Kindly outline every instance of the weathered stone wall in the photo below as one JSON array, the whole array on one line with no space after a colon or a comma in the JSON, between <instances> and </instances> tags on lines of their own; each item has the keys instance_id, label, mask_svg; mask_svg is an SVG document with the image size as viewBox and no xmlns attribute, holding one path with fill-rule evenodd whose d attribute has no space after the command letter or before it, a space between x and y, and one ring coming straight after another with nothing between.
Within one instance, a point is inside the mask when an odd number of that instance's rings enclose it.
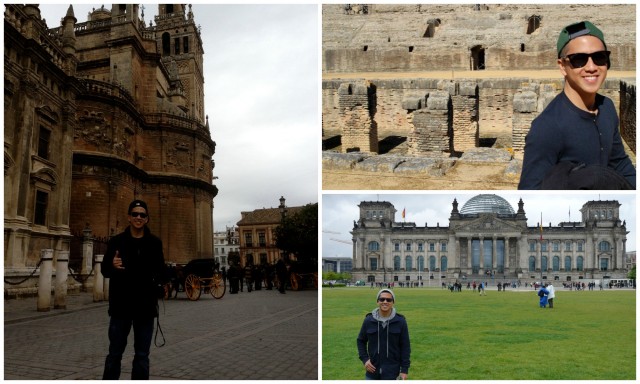
<instances>
[{"instance_id":1,"label":"weathered stone wall","mask_svg":"<svg viewBox=\"0 0 640 384\"><path fill-rule=\"evenodd\" d=\"M492 131L499 130L511 132L512 142L508 143L517 153L524 149L524 138L530 128L530 123L562 89L563 81L555 79L533 81L528 78L515 79L449 80L423 79L371 80L368 85L375 88L375 97L368 97L369 106L345 113L346 103L338 93L339 84L350 84L339 80L323 81L323 134L341 134L344 148L369 148L369 152L375 152L373 142L365 142L364 136L373 141L373 134L382 137L392 135L406 136L411 147L417 138L414 129L422 130L426 129L422 120L426 116L416 113L427 106L431 95L441 91L450 95L451 130L449 137L451 146L433 142L434 147L441 148L445 151L462 152L478 146L479 133L485 130ZM619 108L621 117L621 130L626 141L635 150L635 86L619 79L607 79L599 92L612 99ZM365 96L349 95L353 104L365 105ZM626 107L621 106L624 98ZM357 97L361 98L360 102L355 101ZM355 130L347 127L360 127Z\"/></svg>"},{"instance_id":2,"label":"weathered stone wall","mask_svg":"<svg viewBox=\"0 0 640 384\"><path fill-rule=\"evenodd\" d=\"M355 11L339 4L327 4L322 8L323 72L399 72L467 70L478 69L502 70L527 69L554 69L556 65L556 43L559 32L568 24L581 20L589 20L603 29L608 48L611 52L612 70L634 70L636 61L635 4L593 4L589 5L521 4L476 6L472 4L446 5L428 5L422 4L400 5L370 4Z\"/></svg>"},{"instance_id":3,"label":"weathered stone wall","mask_svg":"<svg viewBox=\"0 0 640 384\"><path fill-rule=\"evenodd\" d=\"M623 139L635 154L636 152L636 88L635 81L622 81L620 84L620 131Z\"/></svg>"}]
</instances>

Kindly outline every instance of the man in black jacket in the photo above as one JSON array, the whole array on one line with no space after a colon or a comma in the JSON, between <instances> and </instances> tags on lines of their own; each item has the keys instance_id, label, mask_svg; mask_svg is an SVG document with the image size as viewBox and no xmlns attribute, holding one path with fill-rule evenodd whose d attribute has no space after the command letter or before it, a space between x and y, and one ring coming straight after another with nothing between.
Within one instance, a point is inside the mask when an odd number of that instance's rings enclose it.
<instances>
[{"instance_id":1,"label":"man in black jacket","mask_svg":"<svg viewBox=\"0 0 640 384\"><path fill-rule=\"evenodd\" d=\"M154 320L158 315L157 299L160 295L162 285L165 281L163 249L161 240L150 233L147 224L149 219L147 205L144 201L135 200L129 205L128 216L129 226L120 234L115 236L109 241L102 268L102 274L110 279L109 298L109 309L110 321L108 333L110 344L102 379L119 379L121 367L121 360L127 344L127 337L132 327L134 331L134 356L131 379L149 379L149 357L153 331Z\"/></svg>"},{"instance_id":2,"label":"man in black jacket","mask_svg":"<svg viewBox=\"0 0 640 384\"><path fill-rule=\"evenodd\" d=\"M358 354L366 370L365 376L367 380L383 379L381 380L407 379L410 362L410 341L406 319L394 309L395 296L392 290L386 288L379 291L377 298L378 307L366 315L357 339Z\"/></svg>"}]
</instances>

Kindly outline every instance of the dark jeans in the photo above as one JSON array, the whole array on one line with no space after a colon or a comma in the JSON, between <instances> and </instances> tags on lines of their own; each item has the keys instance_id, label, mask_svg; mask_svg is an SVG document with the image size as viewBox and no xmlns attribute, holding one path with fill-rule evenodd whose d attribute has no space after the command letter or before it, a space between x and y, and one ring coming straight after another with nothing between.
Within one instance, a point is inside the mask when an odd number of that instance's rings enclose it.
<instances>
[{"instance_id":1,"label":"dark jeans","mask_svg":"<svg viewBox=\"0 0 640 384\"><path fill-rule=\"evenodd\" d=\"M121 369L121 360L127 344L127 339L132 326L134 333L134 357L131 376L132 380L149 380L149 357L154 325L154 317L138 319L112 317L110 319L108 334L110 342L108 355L106 358L103 376L103 380L119 380Z\"/></svg>"}]
</instances>

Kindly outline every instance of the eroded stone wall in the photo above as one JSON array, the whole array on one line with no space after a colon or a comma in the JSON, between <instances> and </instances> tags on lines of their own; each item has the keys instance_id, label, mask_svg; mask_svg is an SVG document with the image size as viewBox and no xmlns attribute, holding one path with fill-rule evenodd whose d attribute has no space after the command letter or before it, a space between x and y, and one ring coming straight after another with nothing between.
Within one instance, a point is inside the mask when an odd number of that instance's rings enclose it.
<instances>
[{"instance_id":1,"label":"eroded stone wall","mask_svg":"<svg viewBox=\"0 0 640 384\"><path fill-rule=\"evenodd\" d=\"M471 79L449 80L425 79L372 80L359 82L360 86L339 80L323 81L323 136L341 135L343 151L377 152L377 140L389 136L407 136L410 154L418 154L435 151L449 152L457 154L479 146L479 133L500 131L511 137L511 142L503 143L518 153L524 150L524 139L530 128L531 122L563 88L563 82L556 79L538 80L520 79ZM635 83L608 78L600 89L600 93L612 99L620 111L623 137L635 152ZM435 102L434 96L447 95L447 129L440 119L440 114L429 108L430 101ZM423 140L431 141L428 145Z\"/></svg>"},{"instance_id":2,"label":"eroded stone wall","mask_svg":"<svg viewBox=\"0 0 640 384\"><path fill-rule=\"evenodd\" d=\"M604 31L607 48L611 51L612 70L634 70L636 61L635 4L589 4L585 5L519 4L477 6L473 4L441 5L413 4L371 4L358 7L357 13L340 4L327 4L322 7L323 72L406 72L486 69L491 70L555 69L557 35L568 24L582 20L590 20Z\"/></svg>"}]
</instances>

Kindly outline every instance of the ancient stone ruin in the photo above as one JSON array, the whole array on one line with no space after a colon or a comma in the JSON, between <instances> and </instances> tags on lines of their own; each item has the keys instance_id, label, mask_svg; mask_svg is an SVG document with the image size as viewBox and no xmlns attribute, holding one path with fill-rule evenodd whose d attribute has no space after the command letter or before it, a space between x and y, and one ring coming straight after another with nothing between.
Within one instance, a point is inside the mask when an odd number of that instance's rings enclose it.
<instances>
[{"instance_id":1,"label":"ancient stone ruin","mask_svg":"<svg viewBox=\"0 0 640 384\"><path fill-rule=\"evenodd\" d=\"M612 99L619 108L621 133L632 155L635 151L635 5L488 5L477 7L473 5L323 5L323 79L322 84L323 150L323 168L363 166L374 154L395 154L383 168L395 172L413 158L462 159L482 153L490 161L507 156L516 163L509 170L518 174L526 135L532 121L562 89L563 81L557 67L556 41L559 31L566 25L579 20L591 20L604 30L607 47L612 53L612 66L600 93ZM339 159L335 153L357 152L361 154ZM487 147L502 151L494 154L478 150ZM441 171L443 162L429 161ZM540 70L548 70L548 77L536 75ZM374 169L380 169L381 159L376 159Z\"/></svg>"}]
</instances>

